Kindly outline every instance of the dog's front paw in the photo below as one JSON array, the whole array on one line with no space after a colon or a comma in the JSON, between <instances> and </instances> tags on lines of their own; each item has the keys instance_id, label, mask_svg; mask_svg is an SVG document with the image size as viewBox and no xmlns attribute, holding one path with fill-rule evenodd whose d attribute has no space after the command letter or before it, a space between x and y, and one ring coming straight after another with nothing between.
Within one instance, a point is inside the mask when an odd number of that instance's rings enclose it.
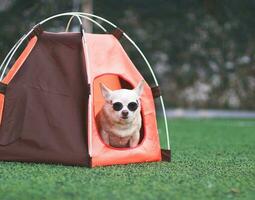
<instances>
[{"instance_id":1,"label":"dog's front paw","mask_svg":"<svg viewBox=\"0 0 255 200\"><path fill-rule=\"evenodd\" d=\"M131 137L130 142L130 147L133 148L137 146L138 146L138 145L140 138L140 133L139 132L135 134Z\"/></svg>"},{"instance_id":2,"label":"dog's front paw","mask_svg":"<svg viewBox=\"0 0 255 200\"><path fill-rule=\"evenodd\" d=\"M101 137L103 141L106 145L110 145L109 136L109 134L102 130L101 133Z\"/></svg>"}]
</instances>

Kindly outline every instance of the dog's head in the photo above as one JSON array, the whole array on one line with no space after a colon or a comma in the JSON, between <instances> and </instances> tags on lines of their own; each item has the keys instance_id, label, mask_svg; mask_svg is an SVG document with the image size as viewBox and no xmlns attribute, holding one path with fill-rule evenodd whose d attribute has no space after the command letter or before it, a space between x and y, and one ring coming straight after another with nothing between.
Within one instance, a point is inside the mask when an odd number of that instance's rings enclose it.
<instances>
[{"instance_id":1,"label":"dog's head","mask_svg":"<svg viewBox=\"0 0 255 200\"><path fill-rule=\"evenodd\" d=\"M138 114L140 114L141 107L140 104L140 97L142 93L143 89L144 81L141 81L136 88L132 89L133 90L126 89L122 89L113 91L108 88L104 85L100 83L101 89L101 91L106 103L104 107L104 108L109 115L110 115L112 120L118 122L132 122L137 115Z\"/></svg>"}]
</instances>

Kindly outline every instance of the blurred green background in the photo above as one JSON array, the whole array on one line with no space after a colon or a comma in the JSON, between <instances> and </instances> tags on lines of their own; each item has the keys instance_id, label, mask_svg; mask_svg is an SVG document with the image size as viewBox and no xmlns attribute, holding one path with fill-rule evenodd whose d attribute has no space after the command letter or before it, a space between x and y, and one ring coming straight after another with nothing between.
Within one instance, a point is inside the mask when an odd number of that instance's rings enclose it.
<instances>
[{"instance_id":1,"label":"blurred green background","mask_svg":"<svg viewBox=\"0 0 255 200\"><path fill-rule=\"evenodd\" d=\"M90 12L110 20L124 30L141 48L151 63L159 79L160 84L163 91L167 107L230 109L238 109L255 110L255 104L255 28L254 24L255 12L255 0L249 0L177 0L106 0L60 0L56 1L48 0L0 0L0 60L2 61L7 53L17 40L35 24L49 16L62 12L77 11ZM151 78L141 57L131 46L122 41L135 64L143 73L147 81L151 83ZM50 24L47 30L56 31L63 31L68 20L67 17ZM99 31L94 28L94 32Z\"/></svg>"}]
</instances>

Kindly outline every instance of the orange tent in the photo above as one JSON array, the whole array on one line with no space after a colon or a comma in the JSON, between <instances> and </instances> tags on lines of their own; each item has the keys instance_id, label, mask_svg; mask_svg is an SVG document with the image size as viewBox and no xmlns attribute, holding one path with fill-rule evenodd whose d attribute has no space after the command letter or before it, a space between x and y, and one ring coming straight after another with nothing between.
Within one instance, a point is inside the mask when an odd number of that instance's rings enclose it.
<instances>
[{"instance_id":1,"label":"orange tent","mask_svg":"<svg viewBox=\"0 0 255 200\"><path fill-rule=\"evenodd\" d=\"M166 160L170 160L170 149L168 131L163 101L155 76L147 60L135 43L122 31L109 21L94 15L83 13L64 13L48 18L37 25L22 38L18 42L9 53L1 66L0 103L0 160L53 163L60 163L70 165L86 165L91 167L118 164L123 164ZM118 40L124 35L135 47L144 59L152 73L156 87L151 88L146 82L141 98L142 116L141 142L134 148L114 148L103 143L95 119L98 113L104 104L104 100L99 89L99 83L103 83L112 89L129 88L135 87L143 78L126 53ZM77 18L81 26L81 33L52 33L43 31L42 25L50 20L64 16L71 16L68 27L73 18ZM106 33L105 28L93 19L99 19L115 27L113 33L93 34L84 33L81 18L85 18L96 24ZM166 146L163 150L160 145L154 101L155 97L159 98L162 106L165 125ZM9 66L10 60L26 38L30 38L26 47L13 66Z\"/></svg>"}]
</instances>

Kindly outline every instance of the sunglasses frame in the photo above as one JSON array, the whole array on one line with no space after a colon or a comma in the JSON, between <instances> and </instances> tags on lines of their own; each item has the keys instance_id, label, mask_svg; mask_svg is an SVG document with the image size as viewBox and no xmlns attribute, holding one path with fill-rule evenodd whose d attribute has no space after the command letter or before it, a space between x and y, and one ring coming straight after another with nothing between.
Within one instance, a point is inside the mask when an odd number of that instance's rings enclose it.
<instances>
[{"instance_id":1,"label":"sunglasses frame","mask_svg":"<svg viewBox=\"0 0 255 200\"><path fill-rule=\"evenodd\" d=\"M134 102L134 101L127 104L126 107L127 107L129 111L134 112L138 109L139 105L139 103L137 99L136 102ZM113 102L115 103L111 103L114 111L121 111L123 109L124 105L120 102ZM130 104L131 104L134 103L136 104L137 107L134 109L130 109ZM120 104L121 108L120 109L116 109L114 108L114 104L117 105L115 104Z\"/></svg>"}]
</instances>

